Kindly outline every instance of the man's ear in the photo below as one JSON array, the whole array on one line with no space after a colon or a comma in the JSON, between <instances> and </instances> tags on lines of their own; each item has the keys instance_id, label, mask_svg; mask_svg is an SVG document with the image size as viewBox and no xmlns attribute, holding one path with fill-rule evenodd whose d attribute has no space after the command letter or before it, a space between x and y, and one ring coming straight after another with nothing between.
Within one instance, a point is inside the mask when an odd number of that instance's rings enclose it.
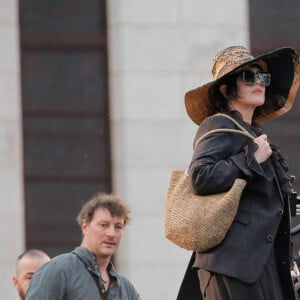
<instances>
[{"instance_id":1,"label":"man's ear","mask_svg":"<svg viewBox=\"0 0 300 300\"><path fill-rule=\"evenodd\" d=\"M227 85L226 84L222 84L219 88L220 93L226 98L227 98Z\"/></svg>"},{"instance_id":2,"label":"man's ear","mask_svg":"<svg viewBox=\"0 0 300 300\"><path fill-rule=\"evenodd\" d=\"M12 280L13 282L14 287L16 287L17 289L18 281L18 280L16 276L13 276Z\"/></svg>"},{"instance_id":3,"label":"man's ear","mask_svg":"<svg viewBox=\"0 0 300 300\"><path fill-rule=\"evenodd\" d=\"M83 219L81 225L82 233L84 234L87 230L88 226L87 222Z\"/></svg>"}]
</instances>

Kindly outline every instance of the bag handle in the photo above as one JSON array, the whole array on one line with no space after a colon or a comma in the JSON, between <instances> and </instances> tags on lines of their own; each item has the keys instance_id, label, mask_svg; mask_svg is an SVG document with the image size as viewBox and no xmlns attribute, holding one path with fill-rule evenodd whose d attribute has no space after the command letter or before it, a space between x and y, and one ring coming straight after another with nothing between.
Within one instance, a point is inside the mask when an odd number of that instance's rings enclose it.
<instances>
[{"instance_id":1,"label":"bag handle","mask_svg":"<svg viewBox=\"0 0 300 300\"><path fill-rule=\"evenodd\" d=\"M226 114L222 113L218 113L215 115L219 115L224 117L228 119L234 123L239 129L245 132L249 133L240 123L230 116ZM250 134L254 139L256 137L254 137Z\"/></svg>"},{"instance_id":2,"label":"bag handle","mask_svg":"<svg viewBox=\"0 0 300 300\"><path fill-rule=\"evenodd\" d=\"M232 121L240 130L234 129L224 128L214 129L209 131L201 136L196 142L194 148L204 139L209 135L216 133L225 132L235 133L244 135L245 136L253 141L256 138L252 135L242 126L234 119L228 115L227 114L219 113L215 115L220 115Z\"/></svg>"}]
</instances>

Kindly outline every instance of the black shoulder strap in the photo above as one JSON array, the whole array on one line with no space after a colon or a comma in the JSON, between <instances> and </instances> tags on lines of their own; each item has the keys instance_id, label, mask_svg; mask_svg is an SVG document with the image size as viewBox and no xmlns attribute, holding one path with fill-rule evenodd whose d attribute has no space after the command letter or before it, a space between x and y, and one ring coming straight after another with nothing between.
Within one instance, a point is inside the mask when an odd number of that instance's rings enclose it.
<instances>
[{"instance_id":1,"label":"black shoulder strap","mask_svg":"<svg viewBox=\"0 0 300 300\"><path fill-rule=\"evenodd\" d=\"M216 115L220 115L232 121L239 129L219 128L211 130L202 135L196 142L194 145L194 148L204 139L208 136L215 133L225 132L230 133L234 133L241 134L252 140L253 140L256 138L252 135L243 127L235 120L231 117L225 114L220 113Z\"/></svg>"},{"instance_id":2,"label":"black shoulder strap","mask_svg":"<svg viewBox=\"0 0 300 300\"><path fill-rule=\"evenodd\" d=\"M80 260L87 270L93 279L96 285L98 290L101 297L100 299L105 299L104 292L105 294L105 290L104 285L101 287L98 280L97 275L95 273L84 261L76 252L72 251L73 254Z\"/></svg>"}]
</instances>

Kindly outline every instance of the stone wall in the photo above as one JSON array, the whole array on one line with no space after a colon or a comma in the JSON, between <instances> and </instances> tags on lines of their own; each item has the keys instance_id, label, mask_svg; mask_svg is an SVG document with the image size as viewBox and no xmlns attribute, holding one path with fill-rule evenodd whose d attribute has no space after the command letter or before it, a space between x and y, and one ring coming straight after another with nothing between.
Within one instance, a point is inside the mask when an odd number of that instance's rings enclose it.
<instances>
[{"instance_id":1,"label":"stone wall","mask_svg":"<svg viewBox=\"0 0 300 300\"><path fill-rule=\"evenodd\" d=\"M177 247L163 237L163 209L166 190L171 170L178 168L184 168L188 165L192 152L192 140L197 127L186 116L183 98L186 91L210 80L210 62L216 51L233 44L248 45L248 9L246 1L234 0L227 1L215 0L205 2L193 0L145 0L107 0L109 51L109 70L110 100L113 159L113 188L131 206L132 220L126 231L124 240L116 260L118 267L136 286L144 300L157 299L174 300L189 258L191 253ZM24 249L24 221L22 153L22 127L20 89L20 57L17 0L0 0L0 37L2 42L0 49L0 152L0 190L2 196L0 200L0 231L1 241L0 264L1 296L6 299L14 298L16 294L12 286L11 279L13 275L16 257Z\"/></svg>"},{"instance_id":2,"label":"stone wall","mask_svg":"<svg viewBox=\"0 0 300 300\"><path fill-rule=\"evenodd\" d=\"M229 1L161 0L144 1L136 0L108 0L107 5L109 49L109 70L114 176L114 189L130 204L132 212L132 224L128 226L117 260L119 269L133 281L144 300L154 299L174 300L189 258L191 253L175 246L163 237L163 209L166 190L171 170L187 167L192 153L192 141L197 127L187 117L183 100L185 91L211 80L210 65L213 56L217 51L234 44L248 45L248 10L246 1L233 0Z\"/></svg>"},{"instance_id":3,"label":"stone wall","mask_svg":"<svg viewBox=\"0 0 300 300\"><path fill-rule=\"evenodd\" d=\"M0 267L1 298L6 299L16 299L16 293L12 284L12 277L15 271L15 264L16 258L24 248L23 184L22 157L22 125L20 91L20 73L18 17L17 0L0 0L0 38L1 42L0 51L0 155L0 234L1 238Z\"/></svg>"}]
</instances>

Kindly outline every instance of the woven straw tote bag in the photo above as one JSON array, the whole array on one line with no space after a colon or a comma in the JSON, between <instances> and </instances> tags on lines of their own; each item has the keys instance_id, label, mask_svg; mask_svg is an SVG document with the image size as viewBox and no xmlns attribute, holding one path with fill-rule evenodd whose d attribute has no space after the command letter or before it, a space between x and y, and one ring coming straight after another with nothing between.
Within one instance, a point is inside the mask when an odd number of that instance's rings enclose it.
<instances>
[{"instance_id":1,"label":"woven straw tote bag","mask_svg":"<svg viewBox=\"0 0 300 300\"><path fill-rule=\"evenodd\" d=\"M165 201L164 214L164 231L166 238L184 249L201 252L205 252L221 243L229 229L235 217L238 207L240 198L244 188L246 185L246 181L242 179L236 179L233 185L228 191L221 193L203 196L194 194L188 177L185 170L176 170L172 172ZM242 130L221 128L210 131L205 134L197 141L196 145L209 135L218 132L228 132L241 134L253 140L255 137L248 133L238 122L227 115L223 114L218 114L230 119Z\"/></svg>"}]
</instances>

